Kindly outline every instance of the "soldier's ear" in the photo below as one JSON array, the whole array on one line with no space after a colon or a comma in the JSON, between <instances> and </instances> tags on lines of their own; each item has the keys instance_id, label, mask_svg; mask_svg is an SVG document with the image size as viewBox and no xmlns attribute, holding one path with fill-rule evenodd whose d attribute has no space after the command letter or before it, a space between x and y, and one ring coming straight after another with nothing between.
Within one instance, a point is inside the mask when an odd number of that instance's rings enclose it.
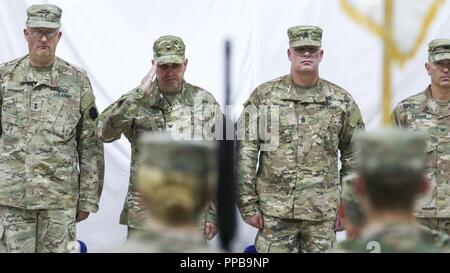
<instances>
[{"instance_id":1,"label":"soldier's ear","mask_svg":"<svg viewBox=\"0 0 450 273\"><path fill-rule=\"evenodd\" d=\"M292 61L292 53L291 48L288 48L287 51L287 53L289 61L293 62Z\"/></svg>"},{"instance_id":2,"label":"soldier's ear","mask_svg":"<svg viewBox=\"0 0 450 273\"><path fill-rule=\"evenodd\" d=\"M432 75L430 73L430 64L429 63L425 63L425 67L427 71L428 75Z\"/></svg>"},{"instance_id":3,"label":"soldier's ear","mask_svg":"<svg viewBox=\"0 0 450 273\"><path fill-rule=\"evenodd\" d=\"M321 47L320 52L320 62L322 60L324 53L324 51Z\"/></svg>"},{"instance_id":4,"label":"soldier's ear","mask_svg":"<svg viewBox=\"0 0 450 273\"><path fill-rule=\"evenodd\" d=\"M23 31L25 39L28 43L29 36L29 32L25 27Z\"/></svg>"}]
</instances>

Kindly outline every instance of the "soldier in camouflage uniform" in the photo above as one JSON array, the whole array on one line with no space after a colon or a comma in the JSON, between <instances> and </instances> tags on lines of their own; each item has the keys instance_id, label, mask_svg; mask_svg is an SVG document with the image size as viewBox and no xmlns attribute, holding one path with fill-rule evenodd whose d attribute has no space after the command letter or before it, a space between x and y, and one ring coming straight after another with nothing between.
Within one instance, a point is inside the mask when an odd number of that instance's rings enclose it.
<instances>
[{"instance_id":1,"label":"soldier in camouflage uniform","mask_svg":"<svg viewBox=\"0 0 450 273\"><path fill-rule=\"evenodd\" d=\"M354 193L358 194L357 202L362 206L366 222L357 238L339 243L335 248L334 252L437 252L448 251L450 242L448 235L425 227L418 223L412 213L416 196L428 190L429 182L425 175L425 136L420 133L414 133L397 129L379 129L373 132L359 135L356 141L357 151L357 165L356 169L358 176L354 181Z\"/></svg>"},{"instance_id":2,"label":"soldier in camouflage uniform","mask_svg":"<svg viewBox=\"0 0 450 273\"><path fill-rule=\"evenodd\" d=\"M421 222L427 226L450 234L450 70L450 39L437 39L429 42L429 57L425 67L431 79L431 84L422 92L401 101L393 111L393 122L396 126L424 132L427 136L427 174L432 181L431 190L425 195L418 198L415 214L419 218Z\"/></svg>"},{"instance_id":3,"label":"soldier in camouflage uniform","mask_svg":"<svg viewBox=\"0 0 450 273\"><path fill-rule=\"evenodd\" d=\"M137 142L139 136L144 132L168 131L177 139L203 139L212 140L216 138L215 124L222 118L220 107L214 98L208 91L188 83L183 78L188 61L185 57L185 46L181 38L175 36L167 35L159 38L154 42L153 49L154 56L152 69L144 78L140 86L124 95L111 105L99 116L96 127L96 133L98 138L107 143L112 142L120 138L123 133L130 142L132 151L129 189L121 215L120 223L126 225L131 229L139 229L143 227L143 223L147 216L141 203L141 199L136 189L135 179L137 164L137 159L140 148ZM203 224L206 237L210 239L216 234L215 211L211 208ZM156 72L156 81L152 80Z\"/></svg>"},{"instance_id":4,"label":"soldier in camouflage uniform","mask_svg":"<svg viewBox=\"0 0 450 273\"><path fill-rule=\"evenodd\" d=\"M354 132L365 128L359 108L349 93L340 87L319 77L318 67L323 55L321 47L322 30L314 26L295 26L288 30L289 44L288 57L291 62L291 73L261 85L255 89L246 103L238 122L238 138L239 142L238 163L238 197L240 212L245 222L259 229L256 241L257 252L322 252L330 249L335 238L334 224L339 197L340 175L338 169L338 151L340 151L342 165L341 176L347 174L351 169L353 153L351 145Z\"/></svg>"},{"instance_id":5,"label":"soldier in camouflage uniform","mask_svg":"<svg viewBox=\"0 0 450 273\"><path fill-rule=\"evenodd\" d=\"M146 224L147 230L134 232L129 238L126 243L112 251L117 252L211 252L204 240L202 234L197 227L198 221L208 202L213 195L217 176L215 160L217 156L213 146L213 142L199 141L174 141L169 133L163 134L145 133L140 141L141 154L136 175L137 187L145 204L148 204L148 220Z\"/></svg>"},{"instance_id":6,"label":"soldier in camouflage uniform","mask_svg":"<svg viewBox=\"0 0 450 273\"><path fill-rule=\"evenodd\" d=\"M28 17L24 33L29 49L29 54L21 58L0 65L0 86L1 124L0 149L0 251L15 252L65 252L67 243L76 239L75 223L86 219L91 211L96 213L102 188L104 169L103 144L95 138L94 128L97 112L94 95L86 72L55 56L55 50L62 34L59 30L62 11L59 7L52 5L33 5L27 9Z\"/></svg>"}]
</instances>

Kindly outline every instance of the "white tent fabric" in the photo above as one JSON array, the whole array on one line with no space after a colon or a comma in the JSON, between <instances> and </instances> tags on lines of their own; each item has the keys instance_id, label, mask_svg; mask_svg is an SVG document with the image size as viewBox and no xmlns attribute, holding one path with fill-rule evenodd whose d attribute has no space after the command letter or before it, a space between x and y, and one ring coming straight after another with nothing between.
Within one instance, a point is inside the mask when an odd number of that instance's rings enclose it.
<instances>
[{"instance_id":1,"label":"white tent fabric","mask_svg":"<svg viewBox=\"0 0 450 273\"><path fill-rule=\"evenodd\" d=\"M25 10L30 4L45 3L57 4L63 9L62 26L63 35L57 51L58 56L87 70L93 85L98 107L101 111L126 92L137 86L150 67L153 41L162 35L171 34L181 36L187 45L188 68L185 76L188 81L209 90L225 110L223 90L224 42L228 38L232 43L233 64L232 81L232 103L236 106L235 113L239 112L242 104L256 86L263 82L288 73L289 67L286 51L288 45L287 28L300 24L313 24L324 28L323 45L325 53L321 68L321 76L347 89L353 96L359 105L368 128L380 127L381 109L383 44L381 39L349 16L343 9L345 2L370 15L370 8L382 8L383 0L333 0L211 0L166 0L79 0L75 1L61 0L44 1L32 0L0 0L0 63L19 57L27 53L27 47L22 32L26 18ZM79 239L85 241L91 250L100 250L122 242L126 235L126 228L117 223L127 188L129 172L130 149L127 140L123 138L115 143L105 145L106 172L104 189L99 212L77 226ZM424 38L416 54L401 66L396 64L393 68L393 105L408 96L424 90L429 81L424 66L427 56L426 42L435 38L450 38L450 2L439 0L439 8L432 18L421 15L417 8L405 8L423 0L409 0L395 6L398 11L394 16L404 16L405 20L399 19L395 21L402 33L411 32L406 46L397 38L398 47L404 49L419 34L418 23L412 19L429 21ZM241 222L233 250L241 253L245 246L253 243L256 231ZM410 15L406 10L414 10ZM376 15L376 20L380 20L380 15Z\"/></svg>"}]
</instances>

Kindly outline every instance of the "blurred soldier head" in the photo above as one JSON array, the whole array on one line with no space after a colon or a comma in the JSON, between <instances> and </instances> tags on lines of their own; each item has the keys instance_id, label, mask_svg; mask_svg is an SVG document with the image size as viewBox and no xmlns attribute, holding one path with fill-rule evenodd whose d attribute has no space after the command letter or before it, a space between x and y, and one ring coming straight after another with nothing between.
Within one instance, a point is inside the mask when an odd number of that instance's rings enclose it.
<instances>
[{"instance_id":1,"label":"blurred soldier head","mask_svg":"<svg viewBox=\"0 0 450 273\"><path fill-rule=\"evenodd\" d=\"M450 39L435 39L430 42L428 46L428 52L429 54L428 59L428 63L424 64L426 69L431 78L432 85L443 88L450 89Z\"/></svg>"},{"instance_id":2,"label":"blurred soldier head","mask_svg":"<svg viewBox=\"0 0 450 273\"><path fill-rule=\"evenodd\" d=\"M362 209L361 204L354 190L354 185L357 180L358 176L355 172L342 178L342 186L341 203L339 208L339 212L343 221L344 226L346 233L347 239L354 239L358 238L362 229L366 222L365 215Z\"/></svg>"},{"instance_id":3,"label":"blurred soldier head","mask_svg":"<svg viewBox=\"0 0 450 273\"><path fill-rule=\"evenodd\" d=\"M59 30L61 26L60 19L61 19L62 9L55 5L46 4L44 5L32 5L27 10L27 16L26 27L24 30L24 34L25 38L28 43L29 52L31 65L37 67L45 67L50 66L54 63L56 48L62 34Z\"/></svg>"},{"instance_id":4,"label":"blurred soldier head","mask_svg":"<svg viewBox=\"0 0 450 273\"><path fill-rule=\"evenodd\" d=\"M157 62L156 72L156 76L159 88L162 93L168 95L175 95L181 92L184 76L188 61L185 57L185 45L183 41L180 37L169 35L158 38L154 43L153 48L153 58L152 63Z\"/></svg>"},{"instance_id":5,"label":"blurred soldier head","mask_svg":"<svg viewBox=\"0 0 450 273\"><path fill-rule=\"evenodd\" d=\"M175 227L195 223L215 190L216 174L213 169L216 156L212 142L196 141L174 141L169 133L154 134L148 133L141 138L141 155L137 175L138 188L148 208L152 220L156 220L165 225Z\"/></svg>"},{"instance_id":6,"label":"blurred soldier head","mask_svg":"<svg viewBox=\"0 0 450 273\"><path fill-rule=\"evenodd\" d=\"M300 25L289 28L287 32L288 33L289 41L288 57L291 63L291 70L300 73L317 73L321 61L323 56L323 50L321 49L322 43L321 44L322 36L322 29L316 26Z\"/></svg>"},{"instance_id":7,"label":"blurred soldier head","mask_svg":"<svg viewBox=\"0 0 450 273\"><path fill-rule=\"evenodd\" d=\"M425 167L426 145L425 137L422 133L416 132L411 132L393 128L391 129L379 129L375 131L361 134L356 139L357 158L356 162L357 166L356 169L360 177L356 184L356 191L366 199L371 211L405 211L412 212L414 201L417 196L427 190L428 181L425 177Z\"/></svg>"}]
</instances>

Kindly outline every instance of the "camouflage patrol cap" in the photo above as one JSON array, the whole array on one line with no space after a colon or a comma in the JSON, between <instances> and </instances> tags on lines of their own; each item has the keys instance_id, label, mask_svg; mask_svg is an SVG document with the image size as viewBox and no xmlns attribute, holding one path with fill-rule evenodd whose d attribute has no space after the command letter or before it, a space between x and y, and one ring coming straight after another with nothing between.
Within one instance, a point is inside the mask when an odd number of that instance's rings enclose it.
<instances>
[{"instance_id":1,"label":"camouflage patrol cap","mask_svg":"<svg viewBox=\"0 0 450 273\"><path fill-rule=\"evenodd\" d=\"M180 37L170 35L166 35L159 38L154 42L153 49L153 56L156 61L160 64L166 64L170 63L181 64L185 59L185 45Z\"/></svg>"},{"instance_id":2,"label":"camouflage patrol cap","mask_svg":"<svg viewBox=\"0 0 450 273\"><path fill-rule=\"evenodd\" d=\"M322 29L316 26L302 25L298 25L300 26L295 26L288 29L289 45L291 48L303 46L312 46L321 47Z\"/></svg>"},{"instance_id":3,"label":"camouflage patrol cap","mask_svg":"<svg viewBox=\"0 0 450 273\"><path fill-rule=\"evenodd\" d=\"M60 20L62 13L62 9L55 5L47 4L42 5L34 5L30 6L27 10L27 17L26 26L30 28L60 28L61 26Z\"/></svg>"},{"instance_id":4,"label":"camouflage patrol cap","mask_svg":"<svg viewBox=\"0 0 450 273\"><path fill-rule=\"evenodd\" d=\"M411 172L420 172L424 171L425 165L425 157L426 145L425 136L419 132L412 132L404 130L392 128L384 128L372 132L362 133L357 136L356 141L357 167L357 171L363 175L377 175L394 174L398 172L406 173Z\"/></svg>"},{"instance_id":5,"label":"camouflage patrol cap","mask_svg":"<svg viewBox=\"0 0 450 273\"><path fill-rule=\"evenodd\" d=\"M172 224L181 223L194 218L200 213L215 190L216 173L213 168L215 160L215 150L212 142L200 141L175 141L170 133L146 133L140 140L140 160L138 165L137 178L138 187L144 198L149 204L149 209L153 217Z\"/></svg>"},{"instance_id":6,"label":"camouflage patrol cap","mask_svg":"<svg viewBox=\"0 0 450 273\"><path fill-rule=\"evenodd\" d=\"M450 39L435 39L430 42L428 51L429 53L429 58L431 62L435 62L443 60L450 60Z\"/></svg>"}]
</instances>

